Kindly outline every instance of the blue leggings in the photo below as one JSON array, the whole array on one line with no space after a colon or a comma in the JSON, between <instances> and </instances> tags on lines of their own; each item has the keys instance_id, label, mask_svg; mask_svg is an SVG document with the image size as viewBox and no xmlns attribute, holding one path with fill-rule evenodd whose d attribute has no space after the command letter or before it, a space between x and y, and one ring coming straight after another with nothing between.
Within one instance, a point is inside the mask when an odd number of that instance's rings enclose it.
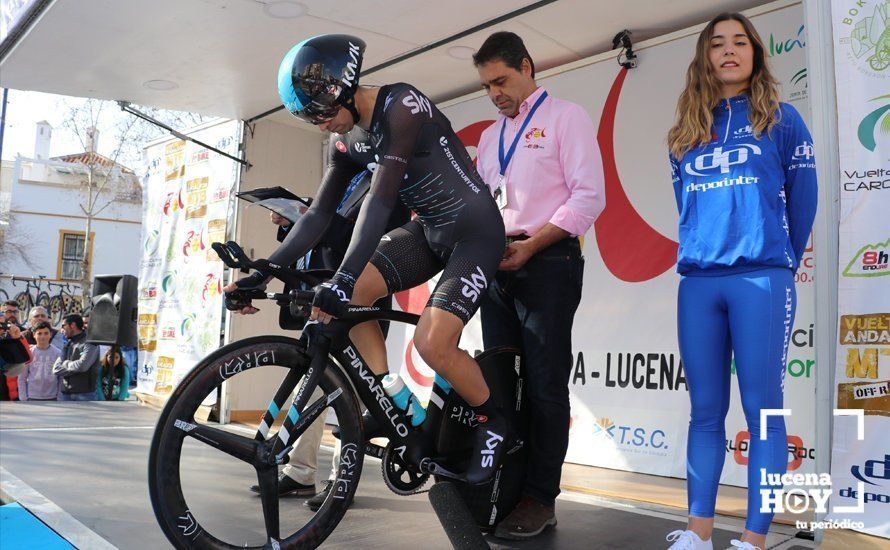
<instances>
[{"instance_id":1,"label":"blue leggings","mask_svg":"<svg viewBox=\"0 0 890 550\"><path fill-rule=\"evenodd\" d=\"M769 416L766 428L767 440L761 440L760 409L782 409L786 354L796 306L796 295L792 271L781 268L766 268L742 273L718 276L683 276L679 286L678 309L679 344L691 401L691 412L687 450L687 479L689 514L701 518L713 518L717 491L725 456L725 420L730 402L731 360L734 354L740 394L750 436L748 475L748 506L746 528L760 534L767 534L773 513L760 513L760 469L779 474L786 473L788 455L785 422L782 416Z\"/></svg>"}]
</instances>

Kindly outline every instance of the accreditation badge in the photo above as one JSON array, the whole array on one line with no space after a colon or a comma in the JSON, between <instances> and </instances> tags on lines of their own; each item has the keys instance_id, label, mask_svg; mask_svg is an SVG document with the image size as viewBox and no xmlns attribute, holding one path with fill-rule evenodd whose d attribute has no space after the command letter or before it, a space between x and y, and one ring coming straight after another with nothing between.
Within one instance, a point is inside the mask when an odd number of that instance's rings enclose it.
<instances>
[{"instance_id":1,"label":"accreditation badge","mask_svg":"<svg viewBox=\"0 0 890 550\"><path fill-rule=\"evenodd\" d=\"M507 205L506 180L504 175L500 175L498 180L498 184L493 193L494 198L499 209L504 210Z\"/></svg>"}]
</instances>

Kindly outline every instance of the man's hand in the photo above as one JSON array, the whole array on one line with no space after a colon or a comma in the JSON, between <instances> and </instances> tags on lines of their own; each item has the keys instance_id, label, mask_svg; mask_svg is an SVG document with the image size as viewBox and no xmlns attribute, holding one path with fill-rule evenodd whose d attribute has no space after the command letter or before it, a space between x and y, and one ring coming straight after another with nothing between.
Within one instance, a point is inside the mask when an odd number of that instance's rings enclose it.
<instances>
[{"instance_id":1,"label":"man's hand","mask_svg":"<svg viewBox=\"0 0 890 550\"><path fill-rule=\"evenodd\" d=\"M346 312L346 308L351 298L352 289L347 285L343 285L333 279L316 287L312 310L311 309L310 320L319 322L327 325L331 320L342 316Z\"/></svg>"},{"instance_id":2,"label":"man's hand","mask_svg":"<svg viewBox=\"0 0 890 550\"><path fill-rule=\"evenodd\" d=\"M291 221L287 219L272 211L270 211L270 219L273 224L277 226L283 227L287 227L291 225Z\"/></svg>"},{"instance_id":3,"label":"man's hand","mask_svg":"<svg viewBox=\"0 0 890 550\"><path fill-rule=\"evenodd\" d=\"M10 324L8 330L8 336L13 339L17 339L21 338L22 334L21 329L15 324Z\"/></svg>"},{"instance_id":4,"label":"man's hand","mask_svg":"<svg viewBox=\"0 0 890 550\"><path fill-rule=\"evenodd\" d=\"M507 245L502 259L497 269L505 271L514 271L523 267L536 252L536 250L531 243L527 241L516 241Z\"/></svg>"}]
</instances>

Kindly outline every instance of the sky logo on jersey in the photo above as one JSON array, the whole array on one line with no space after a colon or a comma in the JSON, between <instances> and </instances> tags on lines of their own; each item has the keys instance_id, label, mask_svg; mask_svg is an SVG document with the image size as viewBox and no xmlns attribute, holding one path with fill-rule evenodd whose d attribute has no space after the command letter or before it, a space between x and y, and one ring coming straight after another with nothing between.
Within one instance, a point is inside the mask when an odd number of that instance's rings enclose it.
<instances>
[{"instance_id":1,"label":"sky logo on jersey","mask_svg":"<svg viewBox=\"0 0 890 550\"><path fill-rule=\"evenodd\" d=\"M481 267L477 266L476 273L471 274L470 280L462 276L460 280L465 284L462 289L462 293L465 297L470 298L473 303L475 303L479 297L481 293L487 286L487 280Z\"/></svg>"},{"instance_id":2,"label":"sky logo on jersey","mask_svg":"<svg viewBox=\"0 0 890 550\"><path fill-rule=\"evenodd\" d=\"M412 90L409 90L409 94L403 98L402 103L411 110L411 114L415 115L419 113L427 113L431 119L432 117L431 105L428 99L419 95Z\"/></svg>"},{"instance_id":3,"label":"sky logo on jersey","mask_svg":"<svg viewBox=\"0 0 890 550\"><path fill-rule=\"evenodd\" d=\"M751 144L742 144L736 147L724 150L722 147L716 147L712 153L699 155L693 162L686 163L684 168L687 173L694 176L705 176L719 168L720 174L729 174L731 166L747 163L749 152L755 155L761 155L761 150L758 146Z\"/></svg>"}]
</instances>

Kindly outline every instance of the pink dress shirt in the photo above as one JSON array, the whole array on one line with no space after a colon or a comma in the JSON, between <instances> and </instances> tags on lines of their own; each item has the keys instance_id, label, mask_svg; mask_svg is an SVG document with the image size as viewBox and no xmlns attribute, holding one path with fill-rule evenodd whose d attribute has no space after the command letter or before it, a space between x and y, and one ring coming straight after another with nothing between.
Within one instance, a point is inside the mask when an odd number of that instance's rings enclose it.
<instances>
[{"instance_id":1,"label":"pink dress shirt","mask_svg":"<svg viewBox=\"0 0 890 550\"><path fill-rule=\"evenodd\" d=\"M548 95L526 127L506 172L507 207L502 211L507 235L525 234L532 236L549 222L575 236L584 235L605 207L604 180L602 163L593 123L585 110L577 104ZM504 148L506 152L532 106L544 90L540 87L520 105L518 114L511 119L499 114L497 121L483 132L477 150L477 170L493 193L498 184L500 167L498 157L500 129L505 119Z\"/></svg>"}]
</instances>

